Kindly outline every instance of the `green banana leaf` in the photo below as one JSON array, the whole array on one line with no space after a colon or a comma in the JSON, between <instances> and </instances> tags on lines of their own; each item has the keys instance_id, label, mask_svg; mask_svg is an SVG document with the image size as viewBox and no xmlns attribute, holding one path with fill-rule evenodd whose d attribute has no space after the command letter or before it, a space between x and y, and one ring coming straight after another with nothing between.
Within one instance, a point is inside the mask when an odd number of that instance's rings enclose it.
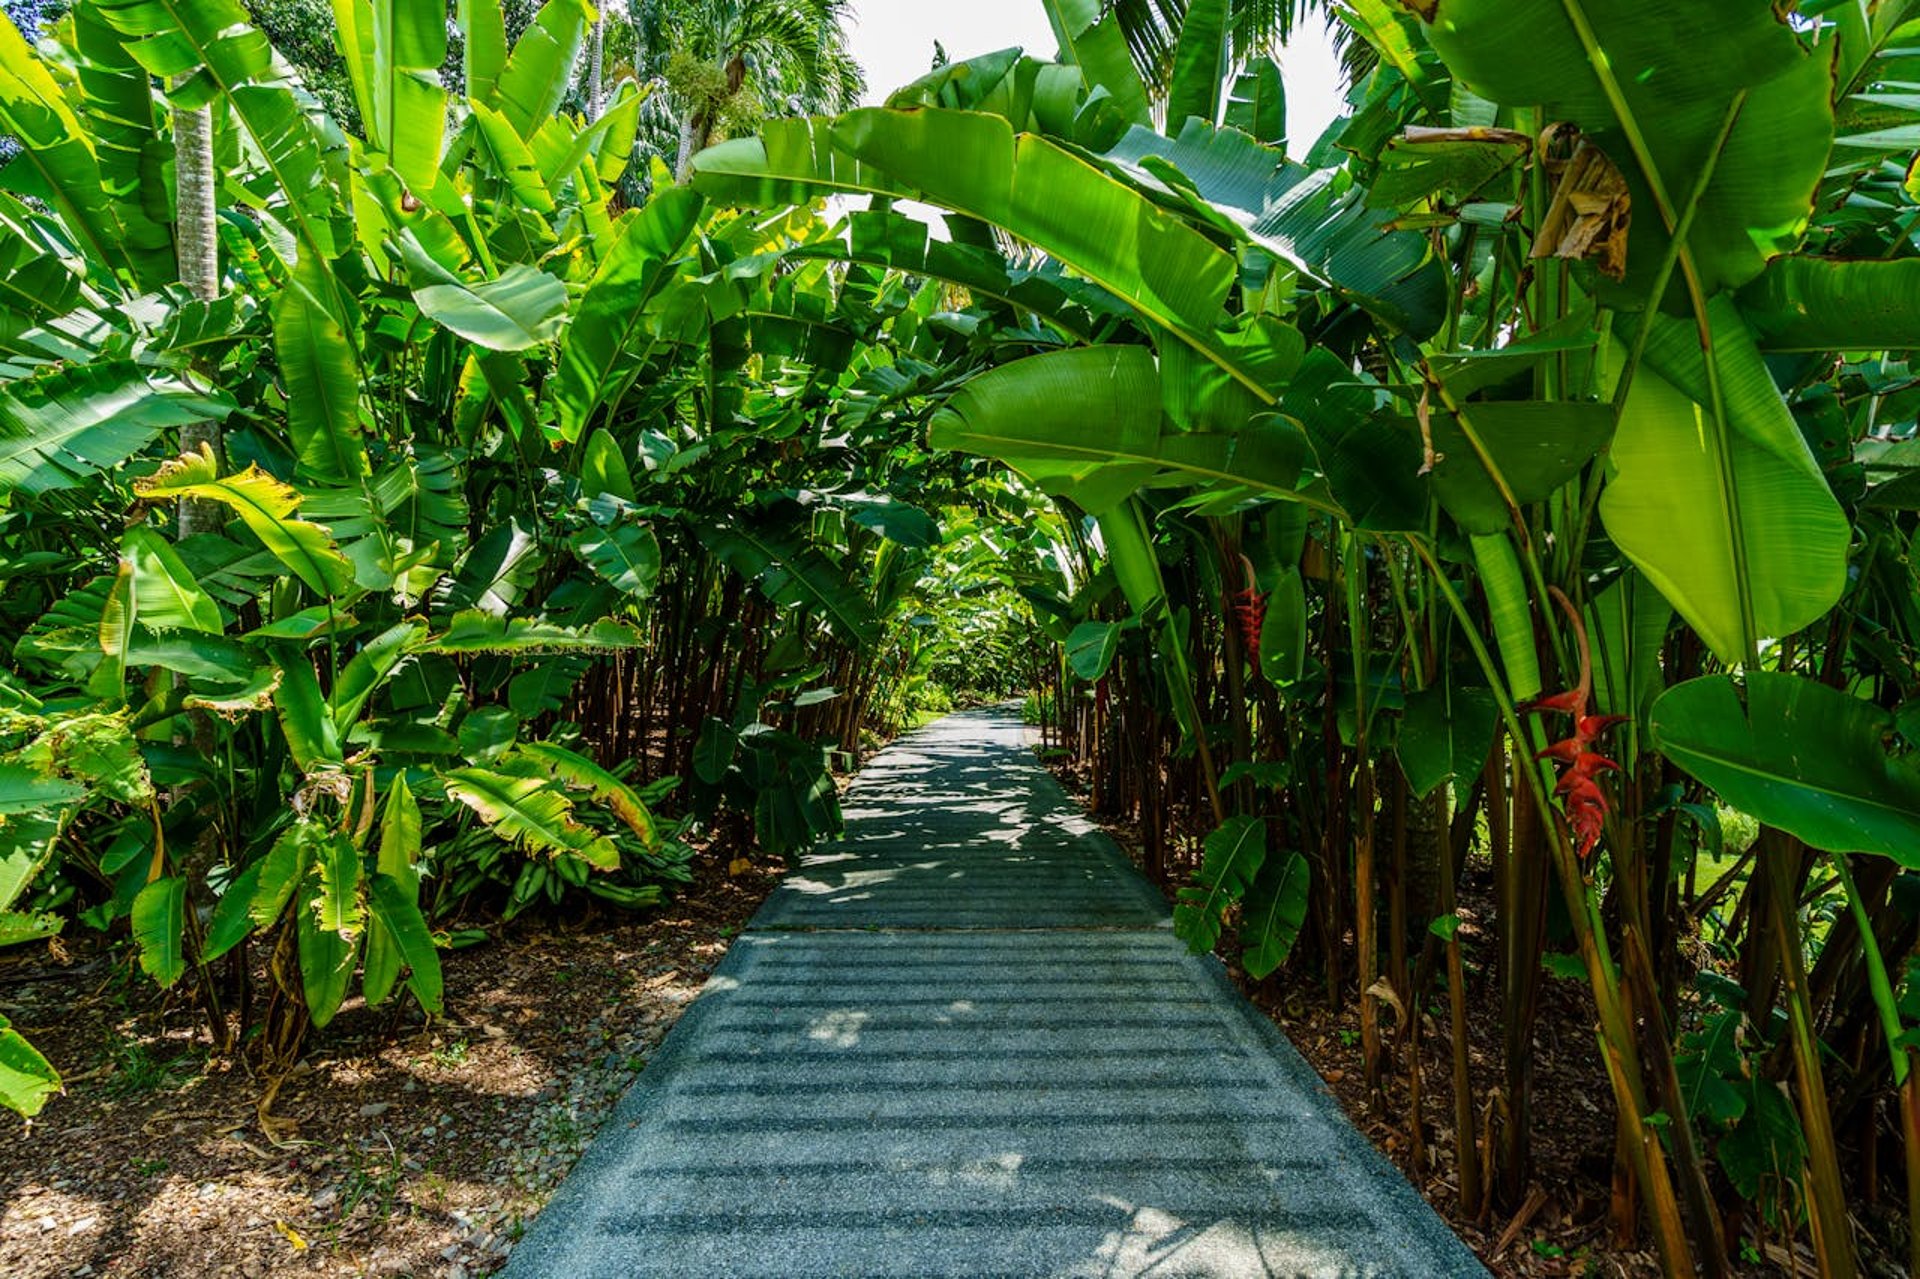
<instances>
[{"instance_id":1,"label":"green banana leaf","mask_svg":"<svg viewBox=\"0 0 1920 1279\"><path fill-rule=\"evenodd\" d=\"M43 1056L15 1029L4 1015L0 1015L0 1104L27 1118L37 1115L49 1097L61 1090L60 1075Z\"/></svg>"},{"instance_id":2,"label":"green banana leaf","mask_svg":"<svg viewBox=\"0 0 1920 1279\"><path fill-rule=\"evenodd\" d=\"M1840 260L1793 255L1776 258L1758 278L1740 292L1740 306L1763 347L1770 351L1869 351L1920 348L1920 258L1885 260Z\"/></svg>"},{"instance_id":3,"label":"green banana leaf","mask_svg":"<svg viewBox=\"0 0 1920 1279\"><path fill-rule=\"evenodd\" d=\"M1102 158L1137 183L1180 202L1206 224L1222 228L1288 262L1311 277L1337 288L1387 323L1423 340L1437 332L1446 315L1446 273L1421 232L1385 230L1380 213L1367 207L1364 188L1348 185L1341 169L1312 170L1286 160L1280 153L1233 129L1214 129L1208 121L1189 119L1176 138L1168 139L1142 127L1133 128Z\"/></svg>"},{"instance_id":4,"label":"green banana leaf","mask_svg":"<svg viewBox=\"0 0 1920 1279\"><path fill-rule=\"evenodd\" d=\"M403 965L407 971L407 986L427 1013L437 1015L442 1011L443 979L437 951L430 930L410 890L391 875L375 874L369 882L369 918L363 972L363 989L369 1006L378 1006L388 998Z\"/></svg>"},{"instance_id":5,"label":"green banana leaf","mask_svg":"<svg viewBox=\"0 0 1920 1279\"><path fill-rule=\"evenodd\" d=\"M189 630L218 635L224 628L218 607L197 582L170 542L148 527L138 526L129 529L121 541L121 557L131 565L136 614L143 624L153 627Z\"/></svg>"},{"instance_id":6,"label":"green banana leaf","mask_svg":"<svg viewBox=\"0 0 1920 1279\"><path fill-rule=\"evenodd\" d=\"M162 988L170 987L184 975L186 966L183 949L187 879L177 875L159 879L147 884L134 899L131 914L132 934L137 948L140 966Z\"/></svg>"},{"instance_id":7,"label":"green banana leaf","mask_svg":"<svg viewBox=\"0 0 1920 1279\"><path fill-rule=\"evenodd\" d=\"M1674 686L1654 701L1649 724L1652 743L1668 759L1710 787L1728 804L1821 850L1885 855L1910 868L1920 867L1920 764L1909 745L1895 749L1899 734L1894 714L1843 691L1788 673L1755 671L1742 678L1709 675Z\"/></svg>"},{"instance_id":8,"label":"green banana leaf","mask_svg":"<svg viewBox=\"0 0 1920 1279\"><path fill-rule=\"evenodd\" d=\"M573 805L553 783L545 778L514 776L483 768L469 767L451 770L441 776L448 795L471 808L497 835L511 843L542 853L575 855L597 869L610 870L619 867L619 852L608 838L579 823L573 816Z\"/></svg>"},{"instance_id":9,"label":"green banana leaf","mask_svg":"<svg viewBox=\"0 0 1920 1279\"><path fill-rule=\"evenodd\" d=\"M591 10L584 0L548 0L516 43L490 86L484 80L469 87L469 95L504 115L523 139L530 139L559 109L577 60ZM489 18L489 37L493 29ZM489 50L489 59L497 54Z\"/></svg>"},{"instance_id":10,"label":"green banana leaf","mask_svg":"<svg viewBox=\"0 0 1920 1279\"><path fill-rule=\"evenodd\" d=\"M325 595L344 595L353 589L353 569L326 529L316 524L292 517L300 502L300 493L253 465L237 475L221 477L210 448L198 454L188 454L163 464L155 473L136 482L135 490L142 497L164 500L204 498L228 506L257 538L278 559L315 592Z\"/></svg>"},{"instance_id":11,"label":"green banana leaf","mask_svg":"<svg viewBox=\"0 0 1920 1279\"><path fill-rule=\"evenodd\" d=\"M1311 865L1301 853L1292 850L1282 859L1267 858L1246 891L1240 931L1243 967L1257 981L1271 975L1288 957L1304 926L1309 902Z\"/></svg>"},{"instance_id":12,"label":"green banana leaf","mask_svg":"<svg viewBox=\"0 0 1920 1279\"><path fill-rule=\"evenodd\" d=\"M696 157L694 186L723 200L807 199L828 190L914 197L1006 229L1104 288L1158 327L1169 330L1269 401L1275 392L1218 331L1238 271L1234 259L1185 222L1069 150L1034 134L1016 134L1006 120L993 115L926 108L911 111L872 109L851 112L836 122L776 122L760 138L729 141Z\"/></svg>"},{"instance_id":13,"label":"green banana leaf","mask_svg":"<svg viewBox=\"0 0 1920 1279\"><path fill-rule=\"evenodd\" d=\"M1788 635L1826 612L1843 591L1850 532L1847 520L1797 434L1790 442L1755 425L1727 432L1727 458L1723 459L1704 408L1649 366L1634 378L1611 450L1598 509L1608 533L1725 663L1739 663L1760 639ZM1729 413L1745 394L1735 379L1725 380ZM1754 401L1779 397L1769 378Z\"/></svg>"},{"instance_id":14,"label":"green banana leaf","mask_svg":"<svg viewBox=\"0 0 1920 1279\"><path fill-rule=\"evenodd\" d=\"M447 96L437 74L447 55L447 18L444 0L334 0L335 35L373 152L384 154L409 187L425 191L438 181Z\"/></svg>"},{"instance_id":15,"label":"green banana leaf","mask_svg":"<svg viewBox=\"0 0 1920 1279\"><path fill-rule=\"evenodd\" d=\"M18 158L8 166L9 185L21 193L43 198L94 258L112 268L132 270L116 200L110 198L90 131L83 127L52 76L11 22L0 22L0 130L22 144Z\"/></svg>"},{"instance_id":16,"label":"green banana leaf","mask_svg":"<svg viewBox=\"0 0 1920 1279\"><path fill-rule=\"evenodd\" d=\"M1772 256L1796 248L1811 215L1814 193L1828 162L1833 130L1831 50L1808 47L1770 5L1692 0L1417 0L1428 38L1456 78L1476 94L1507 106L1542 106L1544 121L1569 121L1593 136L1628 179L1634 206L1627 260L1628 285L1644 293L1670 239L1651 193L1677 209L1706 161L1738 94L1747 94L1692 225L1689 242L1706 293L1739 287L1758 275ZM1642 167L1628 142L1633 133L1645 139L1651 170ZM1597 43L1582 39L1583 24Z\"/></svg>"},{"instance_id":17,"label":"green banana leaf","mask_svg":"<svg viewBox=\"0 0 1920 1279\"><path fill-rule=\"evenodd\" d=\"M1229 0L1189 0L1176 44L1164 117L1172 130L1194 117L1211 126L1219 117L1221 88L1228 71Z\"/></svg>"},{"instance_id":18,"label":"green banana leaf","mask_svg":"<svg viewBox=\"0 0 1920 1279\"><path fill-rule=\"evenodd\" d=\"M550 385L562 439L577 440L599 405L617 403L643 364L648 344L643 339L649 302L672 277L673 264L694 233L704 201L693 191L675 189L661 192L625 224L618 240L607 250L574 313L559 348L557 369Z\"/></svg>"},{"instance_id":19,"label":"green banana leaf","mask_svg":"<svg viewBox=\"0 0 1920 1279\"><path fill-rule=\"evenodd\" d=\"M1137 346L1093 346L1028 357L969 379L930 420L929 438L934 447L965 451L1001 459L1048 491L1069 497L1092 514L1104 514L1150 481L1164 478L1187 484L1247 489L1291 496L1309 452L1303 435L1289 420L1270 414L1253 419L1235 433L1166 430L1159 370L1149 349Z\"/></svg>"},{"instance_id":20,"label":"green banana leaf","mask_svg":"<svg viewBox=\"0 0 1920 1279\"><path fill-rule=\"evenodd\" d=\"M1204 842L1202 863L1195 875L1195 882L1178 890L1173 914L1175 935L1187 943L1193 954L1210 952L1219 939L1226 910L1244 896L1266 858L1268 834L1265 819L1244 815L1230 818L1207 836Z\"/></svg>"},{"instance_id":21,"label":"green banana leaf","mask_svg":"<svg viewBox=\"0 0 1920 1279\"><path fill-rule=\"evenodd\" d=\"M141 289L159 289L179 280L171 225L174 218L163 168L173 160L170 142L161 131L150 75L128 53L116 32L101 19L90 0L71 9L78 78L85 97L79 106L94 146L102 182L124 236L124 249Z\"/></svg>"},{"instance_id":22,"label":"green banana leaf","mask_svg":"<svg viewBox=\"0 0 1920 1279\"><path fill-rule=\"evenodd\" d=\"M69 366L33 378L16 380L0 389L0 494L12 489L41 493L74 487L136 455L164 431L191 424L224 420L234 406L226 397L198 392L166 378L151 379L131 360L107 359Z\"/></svg>"},{"instance_id":23,"label":"green banana leaf","mask_svg":"<svg viewBox=\"0 0 1920 1279\"><path fill-rule=\"evenodd\" d=\"M301 464L322 482L347 485L356 483L370 472L362 435L360 396L361 373L352 340L328 304L333 294L325 264L307 256L299 262L287 287L276 296L272 305L274 349L285 382L288 429Z\"/></svg>"},{"instance_id":24,"label":"green banana leaf","mask_svg":"<svg viewBox=\"0 0 1920 1279\"><path fill-rule=\"evenodd\" d=\"M1065 642L1064 649L1069 666L1080 679L1090 682L1097 681L1105 675L1117 653L1120 631L1119 624L1101 621L1087 621L1075 626Z\"/></svg>"},{"instance_id":25,"label":"green banana leaf","mask_svg":"<svg viewBox=\"0 0 1920 1279\"><path fill-rule=\"evenodd\" d=\"M196 107L222 96L245 131L285 204L272 209L273 217L285 216L305 251L331 261L344 237L336 235L337 194L347 189L345 140L324 116L308 112L262 34L250 24L246 10L235 0L197 0L187 5L165 0L89 0L102 22L120 34L128 55L151 75L176 82L170 94L177 106Z\"/></svg>"}]
</instances>

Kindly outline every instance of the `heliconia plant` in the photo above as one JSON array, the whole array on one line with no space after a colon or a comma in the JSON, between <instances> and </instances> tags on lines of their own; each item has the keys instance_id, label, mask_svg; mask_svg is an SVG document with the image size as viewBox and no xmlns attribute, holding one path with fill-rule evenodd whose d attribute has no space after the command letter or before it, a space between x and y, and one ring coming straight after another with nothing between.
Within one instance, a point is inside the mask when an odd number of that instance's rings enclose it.
<instances>
[{"instance_id":1,"label":"heliconia plant","mask_svg":"<svg viewBox=\"0 0 1920 1279\"><path fill-rule=\"evenodd\" d=\"M643 85L603 83L591 113L566 109L592 12L576 0L550 0L511 42L498 3L461 5L459 76L447 78L444 4L345 0L335 6L353 124L331 118L238 6L84 0L36 46L0 22L0 130L18 145L0 207L0 578L0 945L39 941L75 923L129 938L139 968L159 986L191 988L217 1052L246 1052L276 1080L354 995L377 1007L405 993L430 1018L444 1011L442 955L475 909L507 920L540 903L657 903L708 834L786 856L839 828L832 768L918 715L965 624L943 587L968 562L986 600L1014 599L996 558L987 568L955 468L912 445L923 402L941 384L891 382L900 367L969 368L978 358L933 293L857 258L807 210L772 219L720 212L655 166L650 199L626 203ZM58 1092L58 1072L13 1025L0 1025L0 1103L31 1116ZM1008 614L991 637L999 656L951 671L951 685L1005 694L1031 659Z\"/></svg>"},{"instance_id":2,"label":"heliconia plant","mask_svg":"<svg viewBox=\"0 0 1920 1279\"><path fill-rule=\"evenodd\" d=\"M0 202L0 945L39 941L77 918L127 936L148 975L195 986L212 1029L282 1066L352 995L440 1004L447 923L470 903L649 902L685 870L693 828L789 854L838 828L833 771L954 687L1033 692L1046 743L1084 776L1099 811L1134 818L1184 939L1355 1010L1364 1080L1420 1177L1448 1168L1463 1212L1518 1211L1532 1176L1534 1038L1547 980L1583 980L1617 1132L1610 1221L1623 1247L1647 1232L1669 1274L1733 1273L1729 1240L1807 1242L1825 1275L1853 1275L1879 1243L1850 1206L1902 1169L1909 1268L1920 1268L1915 871L1920 622L1914 579L1917 286L1913 0L1792 6L1620 0L1353 0L1337 9L1355 79L1346 114L1320 139L1286 138L1282 83L1247 6L1045 3L1059 54L1007 50L936 68L876 108L766 120L730 139L717 111L677 98L676 173L631 157L665 83L576 86L590 11L550 0L513 43L499 4L461 5L455 75L442 4L339 0L349 121L333 120L236 5L81 0L43 52L0 23L0 129L20 147ZM0 1101L31 1113L58 1090L56 1068L0 1021ZM1446 1036L1452 1151L1431 1144L1422 1042ZM263 1020L249 1023L250 946L279 960ZM944 212L942 231L895 206L910 199ZM1751 848L1728 845L1737 814L1759 823Z\"/></svg>"},{"instance_id":3,"label":"heliconia plant","mask_svg":"<svg viewBox=\"0 0 1920 1279\"><path fill-rule=\"evenodd\" d=\"M1061 346L976 373L931 420L933 444L1001 461L1084 522L1072 571L1046 598L1064 650L1047 692L1049 737L1091 771L1098 804L1142 820L1153 870L1183 877L1177 927L1204 949L1238 916L1248 957L1283 952L1303 932L1331 1000L1357 997L1368 1080L1420 1037L1425 992L1447 972L1460 1193L1469 1210L1518 1205L1527 1183L1531 1044L1554 885L1595 1005L1600 1061L1621 1117L1614 1221L1631 1237L1637 1197L1669 1273L1730 1273L1723 1205L1755 1200L1754 1234L1807 1232L1825 1274L1857 1271L1841 1144L1877 1141L1876 1108L1909 1078L1900 975L1917 939L1903 875L1915 661L1908 442L1919 398L1903 370L1913 347L1912 104L1890 98L1920 13L1912 4L1813 6L1368 0L1338 13L1363 57L1348 114L1317 143L1281 137L1257 109L1261 62L1223 63L1225 6L1192 6L1115 58L1132 17L1052 3L1058 61L998 53L936 70L877 108L770 126L699 156L692 185L719 200L762 205L824 193L918 199L995 228L1073 271L1112 319L1092 330L1045 292L1022 300ZM1481 855L1493 871L1503 1053L1501 1123L1475 1112L1456 880ZM1789 1084L1795 1106L1728 1106L1702 1093L1729 1063L1689 1046L1711 1006L1688 993L1682 942L1703 928L1731 956L1704 973L1745 1020L1738 1070ZM1250 911L1275 848L1305 850L1313 885L1303 912ZM1764 823L1755 853L1718 875L1718 803ZM1848 903L1830 934L1809 926L1818 849ZM1836 1044L1889 1046L1848 1058L1877 1082L1830 1089ZM1417 1163L1426 1159L1417 1067L1403 1123ZM1897 1141L1911 1170L1920 1153L1907 1121ZM1700 39L1722 51L1708 68L1689 56Z\"/></svg>"}]
</instances>

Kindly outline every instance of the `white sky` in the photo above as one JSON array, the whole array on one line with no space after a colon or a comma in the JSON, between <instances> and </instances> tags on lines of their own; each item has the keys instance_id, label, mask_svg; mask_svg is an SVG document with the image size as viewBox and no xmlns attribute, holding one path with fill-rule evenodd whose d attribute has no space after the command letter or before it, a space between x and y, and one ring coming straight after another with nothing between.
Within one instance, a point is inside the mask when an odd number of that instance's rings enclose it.
<instances>
[{"instance_id":1,"label":"white sky","mask_svg":"<svg viewBox=\"0 0 1920 1279\"><path fill-rule=\"evenodd\" d=\"M855 0L855 15L850 32L852 51L866 72L869 104L879 104L892 90L924 75L930 68L935 38L943 44L950 58L956 61L1016 45L1039 57L1052 57L1056 46L1041 0ZM1302 157L1329 121L1342 112L1338 66L1323 28L1309 21L1295 36L1291 46L1280 56L1287 96L1289 154Z\"/></svg>"}]
</instances>

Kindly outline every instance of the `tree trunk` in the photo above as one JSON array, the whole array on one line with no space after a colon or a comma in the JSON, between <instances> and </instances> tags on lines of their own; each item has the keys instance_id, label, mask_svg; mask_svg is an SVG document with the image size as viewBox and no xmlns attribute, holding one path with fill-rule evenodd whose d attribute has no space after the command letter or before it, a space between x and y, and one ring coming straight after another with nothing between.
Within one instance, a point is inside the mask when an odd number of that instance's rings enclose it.
<instances>
[{"instance_id":1,"label":"tree trunk","mask_svg":"<svg viewBox=\"0 0 1920 1279\"><path fill-rule=\"evenodd\" d=\"M587 117L589 124L597 122L603 113L604 97L604 16L599 16L592 25L587 90Z\"/></svg>"},{"instance_id":2,"label":"tree trunk","mask_svg":"<svg viewBox=\"0 0 1920 1279\"><path fill-rule=\"evenodd\" d=\"M211 301L219 295L219 282L211 115L208 107L175 109L174 120L176 175L176 250L182 284L199 300ZM179 504L178 535L182 538L202 532L218 531L222 523L218 504L205 499L190 499ZM216 421L189 423L180 429L181 452L196 452L206 446L218 457L221 449L220 428Z\"/></svg>"},{"instance_id":3,"label":"tree trunk","mask_svg":"<svg viewBox=\"0 0 1920 1279\"><path fill-rule=\"evenodd\" d=\"M706 132L698 120L705 112L698 108L683 118L681 123L679 145L674 169L675 181L683 184L689 175L692 158L699 148L695 144L696 134Z\"/></svg>"}]
</instances>

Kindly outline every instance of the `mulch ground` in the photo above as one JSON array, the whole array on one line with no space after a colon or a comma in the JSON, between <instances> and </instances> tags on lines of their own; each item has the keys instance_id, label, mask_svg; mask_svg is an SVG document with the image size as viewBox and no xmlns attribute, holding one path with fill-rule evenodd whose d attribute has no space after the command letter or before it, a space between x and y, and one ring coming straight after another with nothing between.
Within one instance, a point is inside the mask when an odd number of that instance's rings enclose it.
<instances>
[{"instance_id":1,"label":"mulch ground","mask_svg":"<svg viewBox=\"0 0 1920 1279\"><path fill-rule=\"evenodd\" d=\"M0 960L0 1009L63 1070L69 1087L29 1127L0 1111L0 1274L12 1279L64 1276L141 1276L416 1275L463 1279L499 1268L511 1246L784 870L756 864L733 876L717 851L696 862L696 881L653 911L595 915L570 923L522 920L485 944L444 954L447 1016L425 1023L417 1009L368 1011L356 995L325 1032L310 1035L308 1053L273 1101L276 1145L255 1118L262 1084L237 1065L208 1060L200 1014L129 973L126 953L70 936L63 951L16 949Z\"/></svg>"}]
</instances>

